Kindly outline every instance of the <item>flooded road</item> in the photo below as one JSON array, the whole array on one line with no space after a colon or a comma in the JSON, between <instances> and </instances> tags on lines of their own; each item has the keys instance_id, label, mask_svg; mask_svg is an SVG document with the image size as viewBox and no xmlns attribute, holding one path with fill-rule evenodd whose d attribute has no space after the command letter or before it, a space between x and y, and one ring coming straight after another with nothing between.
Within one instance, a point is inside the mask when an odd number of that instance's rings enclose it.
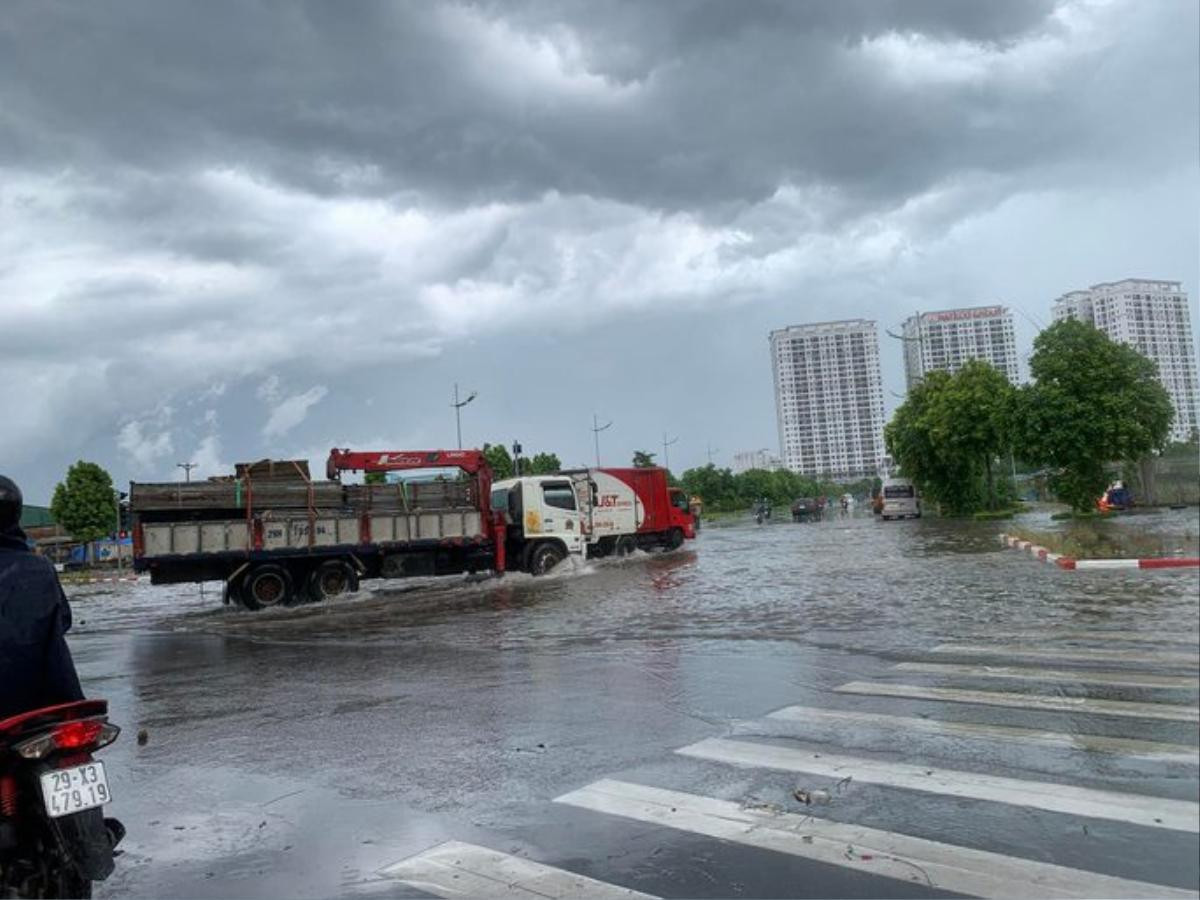
<instances>
[{"instance_id":1,"label":"flooded road","mask_svg":"<svg viewBox=\"0 0 1200 900\"><path fill-rule=\"evenodd\" d=\"M382 582L338 603L256 613L223 607L214 586L99 585L71 590L77 625L70 640L88 693L108 697L125 734L105 755L128 839L116 876L98 890L104 896L447 895L455 885L561 884L578 894L582 878L660 896L927 896L994 892L995 884L1058 886L1065 897L1197 890L1197 623L1200 580L1195 571L1062 571L1000 547L1001 523L879 522L869 515L835 516L823 522L709 525L681 552L572 566L545 578ZM1195 509L1154 526L1195 535Z\"/></svg>"}]
</instances>

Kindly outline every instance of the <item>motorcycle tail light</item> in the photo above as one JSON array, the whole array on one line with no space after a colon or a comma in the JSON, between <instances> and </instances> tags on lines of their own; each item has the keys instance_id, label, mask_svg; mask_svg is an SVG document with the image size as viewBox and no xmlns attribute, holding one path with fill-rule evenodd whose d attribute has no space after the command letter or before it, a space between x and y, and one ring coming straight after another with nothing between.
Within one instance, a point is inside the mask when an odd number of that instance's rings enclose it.
<instances>
[{"instance_id":1,"label":"motorcycle tail light","mask_svg":"<svg viewBox=\"0 0 1200 900\"><path fill-rule=\"evenodd\" d=\"M49 730L13 745L15 751L25 759L41 759L58 750L81 750L92 751L97 750L113 742L120 733L120 727L98 718L67 721Z\"/></svg>"}]
</instances>

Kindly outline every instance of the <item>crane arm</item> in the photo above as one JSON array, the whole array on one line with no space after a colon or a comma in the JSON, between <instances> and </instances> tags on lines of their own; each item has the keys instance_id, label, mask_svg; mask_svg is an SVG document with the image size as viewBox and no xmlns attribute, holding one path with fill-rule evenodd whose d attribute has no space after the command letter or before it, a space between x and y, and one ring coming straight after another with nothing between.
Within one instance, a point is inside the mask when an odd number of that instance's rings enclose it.
<instances>
[{"instance_id":1,"label":"crane arm","mask_svg":"<svg viewBox=\"0 0 1200 900\"><path fill-rule=\"evenodd\" d=\"M483 452L476 450L390 451L355 451L333 448L327 462L327 478L336 479L341 471L359 471L370 472L452 467L461 469L469 474L485 473L491 482L491 471Z\"/></svg>"}]
</instances>

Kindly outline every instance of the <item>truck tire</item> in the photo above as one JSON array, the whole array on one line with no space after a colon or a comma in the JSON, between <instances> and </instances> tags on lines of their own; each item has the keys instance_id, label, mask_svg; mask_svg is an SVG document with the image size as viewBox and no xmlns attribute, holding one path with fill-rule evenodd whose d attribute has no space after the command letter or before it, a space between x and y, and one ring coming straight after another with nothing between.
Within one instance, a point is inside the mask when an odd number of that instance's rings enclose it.
<instances>
[{"instance_id":1,"label":"truck tire","mask_svg":"<svg viewBox=\"0 0 1200 900\"><path fill-rule=\"evenodd\" d=\"M264 564L251 569L242 580L239 591L244 607L254 610L290 604L294 597L294 589L292 577L286 569L276 564Z\"/></svg>"},{"instance_id":2,"label":"truck tire","mask_svg":"<svg viewBox=\"0 0 1200 900\"><path fill-rule=\"evenodd\" d=\"M619 557L625 557L631 555L637 548L637 542L631 535L623 535L617 539L615 547L615 555Z\"/></svg>"},{"instance_id":3,"label":"truck tire","mask_svg":"<svg viewBox=\"0 0 1200 900\"><path fill-rule=\"evenodd\" d=\"M320 602L356 591L359 585L358 576L353 567L343 560L327 560L315 568L309 576L306 588L306 598L312 602Z\"/></svg>"},{"instance_id":4,"label":"truck tire","mask_svg":"<svg viewBox=\"0 0 1200 900\"><path fill-rule=\"evenodd\" d=\"M529 556L528 571L535 576L539 576L547 574L565 558L565 554L558 544L551 542L544 542L535 546Z\"/></svg>"},{"instance_id":5,"label":"truck tire","mask_svg":"<svg viewBox=\"0 0 1200 900\"><path fill-rule=\"evenodd\" d=\"M678 528L673 528L667 533L664 544L667 550L675 550L683 545L685 538L682 529Z\"/></svg>"}]
</instances>

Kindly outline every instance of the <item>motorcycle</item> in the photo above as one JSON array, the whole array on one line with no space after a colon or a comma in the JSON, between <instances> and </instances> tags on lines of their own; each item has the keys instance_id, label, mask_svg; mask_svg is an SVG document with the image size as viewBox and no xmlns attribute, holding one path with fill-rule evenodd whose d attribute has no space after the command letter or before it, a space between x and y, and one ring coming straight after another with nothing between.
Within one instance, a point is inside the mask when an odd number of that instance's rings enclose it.
<instances>
[{"instance_id":1,"label":"motorcycle","mask_svg":"<svg viewBox=\"0 0 1200 900\"><path fill-rule=\"evenodd\" d=\"M115 741L121 729L107 720L107 701L83 700L30 711L0 721L0 897L91 897L92 882L106 879L114 869L114 850L125 833L120 821L103 818L103 805L112 799L104 764L91 754Z\"/></svg>"}]
</instances>

